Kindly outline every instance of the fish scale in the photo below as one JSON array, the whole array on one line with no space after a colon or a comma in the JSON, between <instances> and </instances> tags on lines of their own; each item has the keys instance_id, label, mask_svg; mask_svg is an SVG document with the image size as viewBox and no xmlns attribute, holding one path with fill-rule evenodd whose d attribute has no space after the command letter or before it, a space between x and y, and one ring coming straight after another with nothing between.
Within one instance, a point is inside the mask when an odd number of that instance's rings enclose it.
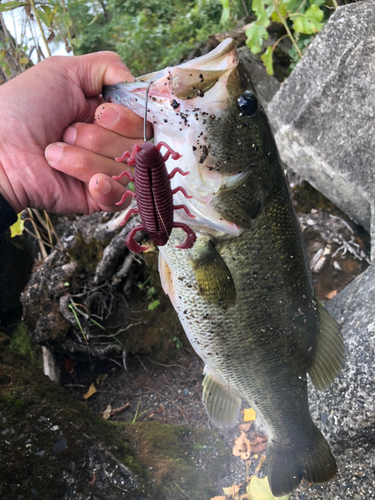
<instances>
[{"instance_id":1,"label":"fish scale","mask_svg":"<svg viewBox=\"0 0 375 500\"><path fill-rule=\"evenodd\" d=\"M147 106L154 125L155 142L166 141L182 155L177 165L189 174L181 182L192 198L185 202L195 218L188 221L198 238L192 248L182 250L174 247L183 240L183 232L174 228L167 244L159 249L159 270L164 290L169 296L192 346L205 363L205 376L203 380L203 402L214 425L229 427L237 423L242 397L255 408L265 425L269 438L267 446L268 479L273 496L286 495L296 489L303 478L312 483L321 483L334 478L337 467L328 444L310 417L308 404L307 373L318 390L327 388L339 372L344 356L343 341L336 323L316 300L302 234L293 207L274 139L266 116L258 100L249 73L238 59L234 40L227 39L210 53L195 60L142 77L137 81L103 89L103 95L143 116L145 101L144 95L149 81L153 81ZM186 222L187 215L180 210L175 219ZM169 161L165 164L169 170L173 167Z\"/></svg>"}]
</instances>

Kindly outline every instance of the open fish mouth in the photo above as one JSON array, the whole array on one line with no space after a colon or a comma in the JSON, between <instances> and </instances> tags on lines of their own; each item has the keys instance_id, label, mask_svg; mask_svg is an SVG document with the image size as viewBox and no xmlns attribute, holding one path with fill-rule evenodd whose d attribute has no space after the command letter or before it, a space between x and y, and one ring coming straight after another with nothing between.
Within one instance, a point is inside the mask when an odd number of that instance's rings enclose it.
<instances>
[{"instance_id":1,"label":"open fish mouth","mask_svg":"<svg viewBox=\"0 0 375 500\"><path fill-rule=\"evenodd\" d=\"M103 88L103 96L106 101L122 105L144 118L147 105L147 120L153 124L155 144L163 140L181 154L182 158L177 165L191 174L183 178L176 176L172 181L172 187L183 186L187 192L194 195L194 200L188 202L179 192L175 196L176 204L187 204L195 219L187 218L185 213L176 213L176 219L187 223L196 230L202 229L204 232L219 231L235 237L242 231L237 225L223 219L210 204L220 188L240 182L248 174L235 172L223 177L223 171L219 173L214 169L201 164L207 160L209 145L215 145L216 137L206 133L207 126L220 118L229 107L230 96L227 88L228 80L237 67L238 59L235 40L228 38L208 54L187 62L142 76L131 82L125 82ZM169 171L176 166L176 162L168 159L167 166Z\"/></svg>"},{"instance_id":2,"label":"open fish mouth","mask_svg":"<svg viewBox=\"0 0 375 500\"><path fill-rule=\"evenodd\" d=\"M172 135L176 132L176 128L187 128L195 118L194 114L197 109L203 109L207 114L214 113L218 115L227 105L228 95L226 89L227 80L232 70L237 66L238 60L236 48L236 42L232 39L225 39L218 47L208 54L174 67L170 67L139 77L133 82L126 82L103 88L103 97L107 101L124 105L140 116L144 115L146 92L148 85L152 82L149 92L148 111L148 120L156 126L162 125L164 134Z\"/></svg>"}]
</instances>

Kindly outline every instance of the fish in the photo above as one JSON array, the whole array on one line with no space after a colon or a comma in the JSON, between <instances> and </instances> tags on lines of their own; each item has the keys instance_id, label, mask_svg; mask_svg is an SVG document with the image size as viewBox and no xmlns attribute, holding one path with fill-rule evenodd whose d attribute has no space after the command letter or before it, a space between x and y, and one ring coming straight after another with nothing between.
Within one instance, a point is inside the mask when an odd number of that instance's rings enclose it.
<instances>
[{"instance_id":1,"label":"fish","mask_svg":"<svg viewBox=\"0 0 375 500\"><path fill-rule=\"evenodd\" d=\"M336 477L337 465L327 442L309 414L307 373L316 389L323 390L330 386L340 370L344 356L344 343L337 324L316 298L302 233L291 201L287 183L270 125L247 70L238 57L235 40L228 38L207 55L137 78L135 82L121 83L103 89L104 100L123 105L143 117L146 105L148 120L154 125L154 142L164 141L182 156L178 161L165 163L169 171L177 165L190 175L172 181L172 188L180 185L194 198L177 200L185 203L195 217L188 219L182 211L175 214L175 220L188 224L198 237L190 250L175 248L185 239L181 229L173 229L167 244L159 248L159 270L164 290L169 296L192 346L204 362L203 401L211 421L217 426L230 427L237 423L243 398L252 406L265 425L268 435L267 453L268 479L271 491L277 497L289 494L299 486L303 477L310 483L323 483ZM150 82L149 97L145 103L146 89Z\"/></svg>"}]
</instances>

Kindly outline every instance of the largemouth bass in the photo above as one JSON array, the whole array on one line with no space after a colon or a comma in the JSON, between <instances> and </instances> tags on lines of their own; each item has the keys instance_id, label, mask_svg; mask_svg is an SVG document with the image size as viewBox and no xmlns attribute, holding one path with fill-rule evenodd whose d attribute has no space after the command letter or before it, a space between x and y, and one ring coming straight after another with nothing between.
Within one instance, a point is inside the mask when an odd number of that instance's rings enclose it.
<instances>
[{"instance_id":1,"label":"largemouth bass","mask_svg":"<svg viewBox=\"0 0 375 500\"><path fill-rule=\"evenodd\" d=\"M169 295L192 346L205 363L205 375L203 383L203 400L210 419L218 426L232 426L237 422L242 397L252 405L266 425L269 436L267 448L268 476L271 491L276 497L288 494L298 487L303 477L312 483L326 482L335 476L336 464L326 440L311 418L308 405L307 372L316 387L321 390L329 386L341 368L344 352L343 342L336 323L316 300L302 235L291 201L275 143L267 118L258 100L249 74L238 58L234 41L228 38L209 54L179 65L138 78L135 82L115 85L102 90L105 99L125 106L144 116L146 88L149 82L148 119L154 124L155 142L164 141L183 156L178 162L167 161L168 170L177 165L190 174L184 177L174 176L172 188L182 185L193 199L187 199L177 192L176 204L185 204L196 219L188 218L184 211L175 212L175 218L190 225L197 235L197 241L190 250L174 248L186 237L180 229L174 229L167 244L160 248L159 268L164 289Z\"/></svg>"}]
</instances>

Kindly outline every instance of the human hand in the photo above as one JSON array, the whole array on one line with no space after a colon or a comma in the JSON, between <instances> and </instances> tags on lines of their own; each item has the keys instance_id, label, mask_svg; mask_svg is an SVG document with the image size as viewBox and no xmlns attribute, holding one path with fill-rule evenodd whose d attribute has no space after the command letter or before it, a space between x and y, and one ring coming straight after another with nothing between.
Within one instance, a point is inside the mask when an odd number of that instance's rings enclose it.
<instances>
[{"instance_id":1,"label":"human hand","mask_svg":"<svg viewBox=\"0 0 375 500\"><path fill-rule=\"evenodd\" d=\"M127 68L116 54L109 52L101 52L83 56L71 57L51 57L0 87L0 103L2 111L0 126L0 193L18 213L27 206L62 214L71 213L89 214L101 210L115 211L120 209L114 205L122 196L125 187L112 179L111 175L118 175L125 166L115 161L114 157L119 156L126 150L131 150L134 144L143 142L143 120L121 106L103 104L104 109L100 109L102 128L94 123L95 110L102 101L99 95L103 86L134 79Z\"/></svg>"}]
</instances>

